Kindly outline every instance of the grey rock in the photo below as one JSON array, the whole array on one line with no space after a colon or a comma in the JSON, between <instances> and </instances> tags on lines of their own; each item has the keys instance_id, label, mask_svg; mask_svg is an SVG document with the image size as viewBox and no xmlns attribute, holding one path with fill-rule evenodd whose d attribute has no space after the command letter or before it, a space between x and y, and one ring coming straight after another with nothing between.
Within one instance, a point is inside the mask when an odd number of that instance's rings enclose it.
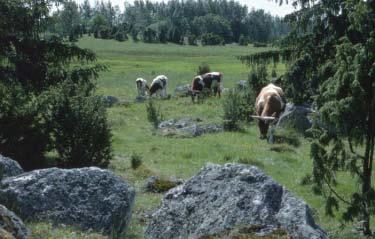
<instances>
[{"instance_id":1,"label":"grey rock","mask_svg":"<svg viewBox=\"0 0 375 239\"><path fill-rule=\"evenodd\" d=\"M184 138L189 137L195 137L200 136L204 134L222 132L223 130L222 125L209 123L203 123L201 118L194 119L188 118L183 118L178 120L176 119L172 119L164 121L159 124L158 128L162 136L173 137L180 137Z\"/></svg>"},{"instance_id":2,"label":"grey rock","mask_svg":"<svg viewBox=\"0 0 375 239\"><path fill-rule=\"evenodd\" d=\"M139 95L135 98L135 102L136 102L140 103L145 101L149 99L149 96L143 96Z\"/></svg>"},{"instance_id":3,"label":"grey rock","mask_svg":"<svg viewBox=\"0 0 375 239\"><path fill-rule=\"evenodd\" d=\"M84 230L92 230L105 233L112 233L119 235L125 232L127 227L130 223L131 213L135 195L134 189L123 180L108 170L104 170L94 167L89 168L69 169L64 169L52 168L32 171L16 176L4 179L0 184L0 203L17 213L23 220L40 221L51 221L57 224L64 224L77 226Z\"/></svg>"},{"instance_id":4,"label":"grey rock","mask_svg":"<svg viewBox=\"0 0 375 239\"><path fill-rule=\"evenodd\" d=\"M103 96L102 98L107 107L111 107L119 103L120 101L117 97L111 96Z\"/></svg>"},{"instance_id":5,"label":"grey rock","mask_svg":"<svg viewBox=\"0 0 375 239\"><path fill-rule=\"evenodd\" d=\"M237 82L237 89L241 90L245 90L247 86L247 81L243 80L241 80Z\"/></svg>"},{"instance_id":6,"label":"grey rock","mask_svg":"<svg viewBox=\"0 0 375 239\"><path fill-rule=\"evenodd\" d=\"M0 238L5 238L26 239L29 237L29 233L27 229L22 220L11 211L6 208L5 206L1 205L0 206Z\"/></svg>"},{"instance_id":7,"label":"grey rock","mask_svg":"<svg viewBox=\"0 0 375 239\"><path fill-rule=\"evenodd\" d=\"M146 182L144 186L144 191L147 192L159 193L168 191L168 190L177 186L183 183L184 181L180 179L173 178L167 179L156 176L152 176L147 179L146 178Z\"/></svg>"},{"instance_id":8,"label":"grey rock","mask_svg":"<svg viewBox=\"0 0 375 239\"><path fill-rule=\"evenodd\" d=\"M191 88L189 84L185 84L187 85L180 85L175 87L177 88L175 88L173 96L176 97L187 97L191 95L191 91L190 93Z\"/></svg>"},{"instance_id":9,"label":"grey rock","mask_svg":"<svg viewBox=\"0 0 375 239\"><path fill-rule=\"evenodd\" d=\"M7 157L5 157L0 154L0 171L3 178L13 176L15 176L23 173L23 170L19 163Z\"/></svg>"},{"instance_id":10,"label":"grey rock","mask_svg":"<svg viewBox=\"0 0 375 239\"><path fill-rule=\"evenodd\" d=\"M293 128L302 133L303 133L312 126L312 120L309 118L309 114L314 112L309 105L297 105L289 103L286 106L284 111L280 116L276 126L279 127L289 127Z\"/></svg>"},{"instance_id":11,"label":"grey rock","mask_svg":"<svg viewBox=\"0 0 375 239\"><path fill-rule=\"evenodd\" d=\"M161 206L152 214L152 218L148 223L145 234L147 239L187 239L205 238L211 235L216 235L225 230L230 230L240 226L247 225L260 226L260 230L255 233L261 235L266 235L278 230L285 230L291 238L305 239L320 239L327 238L326 234L314 221L311 210L306 203L297 198L284 187L278 184L256 167L239 164L231 164L221 165L207 164L198 174L179 186L168 191L163 198Z\"/></svg>"}]
</instances>

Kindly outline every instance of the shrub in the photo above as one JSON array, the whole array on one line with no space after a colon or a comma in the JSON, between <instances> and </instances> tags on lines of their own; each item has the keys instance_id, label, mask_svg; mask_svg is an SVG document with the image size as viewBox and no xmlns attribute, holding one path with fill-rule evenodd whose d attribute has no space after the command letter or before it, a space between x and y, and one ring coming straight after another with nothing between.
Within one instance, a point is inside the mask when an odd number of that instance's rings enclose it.
<instances>
[{"instance_id":1,"label":"shrub","mask_svg":"<svg viewBox=\"0 0 375 239\"><path fill-rule=\"evenodd\" d=\"M160 111L160 107L159 109L157 109L155 104L152 99L146 104L147 117L148 121L153 125L154 129L157 129L159 124L163 119L163 117Z\"/></svg>"},{"instance_id":2,"label":"shrub","mask_svg":"<svg viewBox=\"0 0 375 239\"><path fill-rule=\"evenodd\" d=\"M30 104L31 100L18 84L14 83L10 86L0 83L0 93L1 97L0 106L0 153L13 159L19 162L23 169L28 170L39 168L43 166L44 153L47 151L50 141L49 136L44 127L43 123L39 119L39 113L37 108Z\"/></svg>"},{"instance_id":3,"label":"shrub","mask_svg":"<svg viewBox=\"0 0 375 239\"><path fill-rule=\"evenodd\" d=\"M269 82L267 79L268 75L267 70L267 68L265 64L260 64L259 66L253 67L249 75L248 80L248 86L253 90L255 94L258 94L264 86L268 84Z\"/></svg>"},{"instance_id":4,"label":"shrub","mask_svg":"<svg viewBox=\"0 0 375 239\"><path fill-rule=\"evenodd\" d=\"M240 46L247 46L248 44L247 38L243 35L240 35L238 43Z\"/></svg>"},{"instance_id":5,"label":"shrub","mask_svg":"<svg viewBox=\"0 0 375 239\"><path fill-rule=\"evenodd\" d=\"M189 45L193 45L196 46L197 44L197 39L196 35L192 34L191 33L188 37L188 43Z\"/></svg>"},{"instance_id":6,"label":"shrub","mask_svg":"<svg viewBox=\"0 0 375 239\"><path fill-rule=\"evenodd\" d=\"M200 63L202 64L198 67L197 74L198 75L202 75L211 71L210 68L210 66L206 63Z\"/></svg>"},{"instance_id":7,"label":"shrub","mask_svg":"<svg viewBox=\"0 0 375 239\"><path fill-rule=\"evenodd\" d=\"M267 47L268 46L267 43L254 42L253 45L255 47Z\"/></svg>"},{"instance_id":8,"label":"shrub","mask_svg":"<svg viewBox=\"0 0 375 239\"><path fill-rule=\"evenodd\" d=\"M106 118L106 110L103 102L99 97L91 96L84 94L86 90L76 84L65 82L61 89L54 93L54 101L51 107L51 112L49 116L49 120L53 137L53 144L59 156L58 163L64 167L79 167L92 166L107 167L112 156L111 149L111 133Z\"/></svg>"},{"instance_id":9,"label":"shrub","mask_svg":"<svg viewBox=\"0 0 375 239\"><path fill-rule=\"evenodd\" d=\"M220 36L213 33L206 33L201 36L202 40L202 45L219 45L223 43L224 42L224 38Z\"/></svg>"},{"instance_id":10,"label":"shrub","mask_svg":"<svg viewBox=\"0 0 375 239\"><path fill-rule=\"evenodd\" d=\"M133 170L134 168L134 170L138 168L138 167L142 165L142 159L141 155L134 153L131 156L131 166Z\"/></svg>"},{"instance_id":11,"label":"shrub","mask_svg":"<svg viewBox=\"0 0 375 239\"><path fill-rule=\"evenodd\" d=\"M243 100L239 92L235 91L236 90L231 90L227 95L224 101L223 106L224 112L223 119L224 123L223 125L225 130L233 131L242 129L241 128L240 123L246 116L244 114L243 104Z\"/></svg>"},{"instance_id":12,"label":"shrub","mask_svg":"<svg viewBox=\"0 0 375 239\"><path fill-rule=\"evenodd\" d=\"M123 42L127 40L128 38L125 32L121 31L119 31L115 34L114 38L116 38L114 39L120 42Z\"/></svg>"}]
</instances>

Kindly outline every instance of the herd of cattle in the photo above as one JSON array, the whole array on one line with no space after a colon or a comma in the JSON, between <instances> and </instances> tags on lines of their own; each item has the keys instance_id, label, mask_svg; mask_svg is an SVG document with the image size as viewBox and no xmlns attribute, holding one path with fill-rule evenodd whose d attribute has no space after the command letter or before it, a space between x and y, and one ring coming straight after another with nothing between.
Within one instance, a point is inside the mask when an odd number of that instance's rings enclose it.
<instances>
[{"instance_id":1,"label":"herd of cattle","mask_svg":"<svg viewBox=\"0 0 375 239\"><path fill-rule=\"evenodd\" d=\"M261 89L256 99L255 105L256 107L256 115L251 117L258 120L258 124L260 133L260 139L266 139L268 128L271 123L276 121L281 113L284 109L286 104L283 91L280 87L279 87L271 83ZM193 95L198 94L202 92L207 91L215 95L221 96L221 89L222 73L218 72L210 72L201 75L195 76L192 81L190 90ZM138 96L152 96L159 93L160 97L165 98L167 95L168 78L164 75L160 75L154 78L150 86L148 86L146 79L140 78L136 79L136 85L138 93Z\"/></svg>"}]
</instances>

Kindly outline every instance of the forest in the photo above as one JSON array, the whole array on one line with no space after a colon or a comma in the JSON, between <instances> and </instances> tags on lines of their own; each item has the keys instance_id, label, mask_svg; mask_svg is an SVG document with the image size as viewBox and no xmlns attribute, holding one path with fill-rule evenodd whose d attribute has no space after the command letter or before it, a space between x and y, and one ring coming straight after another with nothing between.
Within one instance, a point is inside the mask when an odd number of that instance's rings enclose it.
<instances>
[{"instance_id":1,"label":"forest","mask_svg":"<svg viewBox=\"0 0 375 239\"><path fill-rule=\"evenodd\" d=\"M97 1L92 7L89 1L85 0L83 4L79 5L73 1L67 1L60 5L54 13L48 24L49 31L60 36L75 40L83 34L89 34L96 38L109 39L115 39L119 41L124 41L130 36L135 42L139 40L148 43L161 43L172 42L178 44L184 44L195 45L199 43L206 45L216 45L236 42L240 44L273 42L290 31L290 26L279 17L273 16L263 10L254 10L233 0L202 0L196 1L192 0L184 1L173 0L165 2L152 2L148 0L136 0L133 4L125 3L124 11L121 11L119 6L113 6L111 2Z\"/></svg>"}]
</instances>

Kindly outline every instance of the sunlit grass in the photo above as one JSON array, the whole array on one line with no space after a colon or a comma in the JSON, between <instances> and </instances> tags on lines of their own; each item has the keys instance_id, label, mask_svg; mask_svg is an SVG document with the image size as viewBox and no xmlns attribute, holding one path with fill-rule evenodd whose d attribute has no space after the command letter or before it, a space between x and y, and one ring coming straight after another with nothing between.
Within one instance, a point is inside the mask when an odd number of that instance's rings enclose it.
<instances>
[{"instance_id":1,"label":"sunlit grass","mask_svg":"<svg viewBox=\"0 0 375 239\"><path fill-rule=\"evenodd\" d=\"M234 87L239 80L246 80L249 69L237 60L235 56L244 55L264 49L250 47L230 46L205 47L183 46L171 44L150 44L126 42L122 43L110 40L101 40L90 38L84 38L77 44L81 47L92 49L98 56L98 62L109 66L109 71L102 73L98 82L98 93L115 96L132 103L127 106L116 106L108 110L109 121L113 134L114 158L110 166L110 170L127 180L135 187L137 192L132 220L127 238L141 239L147 219L147 215L161 203L162 194L145 193L142 188L147 178L152 175L164 177L176 177L186 179L196 174L202 166L209 162L222 164L227 163L244 163L257 165L278 182L303 199L312 207L317 222L334 238L355 238L350 224L341 229L338 217L331 219L324 214L324 199L313 194L310 186L301 185L302 178L311 172L312 162L309 155L310 149L310 141L301 138L299 147L284 143L272 145L258 139L258 130L255 124L247 124L243 132L226 132L185 139L165 138L155 133L146 116L146 107L144 103L133 103L136 93L134 81L138 77L144 77L149 81L158 74L166 74L169 79L168 93L172 93L176 85L189 84L199 65L203 62L209 63L211 70L224 72L224 87ZM207 122L221 123L222 111L222 99L212 98L205 100L203 104L192 104L189 98L156 101L166 119L186 117L200 118ZM96 234L88 234L67 228L54 228L48 224L29 224L32 231L32 238L106 238ZM343 175L340 177L344 183L338 191L347 193L351 191L356 183L347 175ZM131 168L131 157L134 153L142 157L142 164L136 169ZM282 73L285 68L281 65L277 65L277 73Z\"/></svg>"}]
</instances>

